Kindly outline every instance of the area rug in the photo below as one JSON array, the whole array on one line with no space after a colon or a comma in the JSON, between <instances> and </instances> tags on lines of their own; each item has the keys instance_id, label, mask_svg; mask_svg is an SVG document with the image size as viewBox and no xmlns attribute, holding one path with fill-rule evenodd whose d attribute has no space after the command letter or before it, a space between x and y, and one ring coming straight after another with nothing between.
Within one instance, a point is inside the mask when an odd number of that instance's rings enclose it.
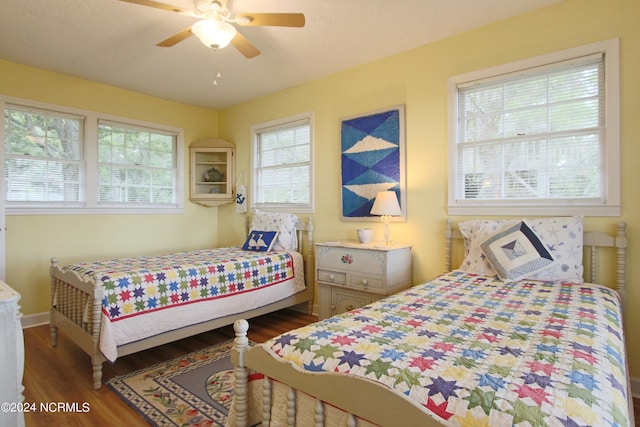
<instances>
[{"instance_id":1,"label":"area rug","mask_svg":"<svg viewBox=\"0 0 640 427\"><path fill-rule=\"evenodd\" d=\"M220 344L165 362L108 380L106 384L134 409L145 417L149 423L155 426L224 426L231 403L233 380L233 372L229 354L234 342L230 340Z\"/></svg>"}]
</instances>

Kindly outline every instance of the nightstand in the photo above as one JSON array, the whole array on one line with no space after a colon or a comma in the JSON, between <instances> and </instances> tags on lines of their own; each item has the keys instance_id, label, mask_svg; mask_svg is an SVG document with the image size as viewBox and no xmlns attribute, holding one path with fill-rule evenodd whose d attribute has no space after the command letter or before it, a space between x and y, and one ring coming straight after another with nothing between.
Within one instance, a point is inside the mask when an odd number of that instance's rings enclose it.
<instances>
[{"instance_id":1,"label":"nightstand","mask_svg":"<svg viewBox=\"0 0 640 427\"><path fill-rule=\"evenodd\" d=\"M378 246L374 244L361 244L353 242L324 242L315 244L315 277L317 285L319 301L319 318L324 319L365 305L407 288L411 286L411 245Z\"/></svg>"}]
</instances>

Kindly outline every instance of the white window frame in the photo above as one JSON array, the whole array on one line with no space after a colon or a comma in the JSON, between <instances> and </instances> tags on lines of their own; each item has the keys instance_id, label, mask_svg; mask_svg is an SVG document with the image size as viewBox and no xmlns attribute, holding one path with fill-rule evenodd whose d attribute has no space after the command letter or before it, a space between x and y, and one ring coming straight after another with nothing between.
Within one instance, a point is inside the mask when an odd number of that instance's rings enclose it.
<instances>
[{"instance_id":1,"label":"white window frame","mask_svg":"<svg viewBox=\"0 0 640 427\"><path fill-rule=\"evenodd\" d=\"M619 39L615 38L557 52L451 77L448 82L449 115L448 208L448 215L536 215L540 216L555 215L620 216L621 209L620 190L620 87ZM594 54L604 54L604 90L605 96L604 115L604 148L601 152L605 170L603 189L604 198L601 203L583 203L549 199L520 201L508 200L492 201L456 199L457 156L458 108L458 86L476 80L487 79L560 62Z\"/></svg>"},{"instance_id":2,"label":"white window frame","mask_svg":"<svg viewBox=\"0 0 640 427\"><path fill-rule=\"evenodd\" d=\"M69 206L79 206L84 197L84 160L85 117L64 112L47 110L16 104L5 104L3 117L6 121L6 111L18 112L30 117L42 115L54 120L67 121L76 123L78 132L71 140L68 134L64 143L69 151L62 153L49 152L48 148L40 156L36 150L28 153L17 152L13 150L7 151L8 146L4 146L5 166L5 179L4 183L5 203L9 206L27 205L32 206L45 206L49 204ZM34 138L43 138L43 146L49 144L48 138L57 139L53 134L45 133L36 135L29 133L27 140ZM29 168L21 173L19 165L25 162L32 163L32 166L42 170L42 175L33 175L35 169ZM41 187L41 193L30 186L35 179ZM59 193L56 188L60 189L64 194ZM58 196L62 196L62 200L57 200ZM6 168L7 164L14 165ZM10 124L5 122L5 127ZM61 139L64 135L58 135ZM77 171L76 175L71 171Z\"/></svg>"},{"instance_id":3,"label":"white window frame","mask_svg":"<svg viewBox=\"0 0 640 427\"><path fill-rule=\"evenodd\" d=\"M84 145L82 149L84 155L81 174L84 178L82 183L84 198L81 202L65 205L44 202L26 203L5 202L5 211L7 215L40 215L63 214L179 214L184 212L184 178L185 174L184 157L184 130L180 128L85 110L0 95L0 108L2 112L0 130L0 141L4 142L4 110L7 104L68 114L84 117ZM152 129L176 135L176 164L175 203L158 206L135 204L110 204L98 203L98 120L117 122L143 128ZM5 156L3 147L0 156L0 161L4 168ZM4 197L4 188L2 188L2 197Z\"/></svg>"},{"instance_id":4,"label":"white window frame","mask_svg":"<svg viewBox=\"0 0 640 427\"><path fill-rule=\"evenodd\" d=\"M254 210L257 209L269 212L277 212L314 213L314 137L313 112L306 112L300 114L270 121L251 126L251 163L252 167L251 180L251 191L249 194L250 208ZM309 204L268 204L256 202L258 179L257 175L258 169L258 136L260 132L269 128L279 127L283 127L290 123L298 122L303 120L307 120L310 128L310 139L309 143L310 147L309 172Z\"/></svg>"}]
</instances>

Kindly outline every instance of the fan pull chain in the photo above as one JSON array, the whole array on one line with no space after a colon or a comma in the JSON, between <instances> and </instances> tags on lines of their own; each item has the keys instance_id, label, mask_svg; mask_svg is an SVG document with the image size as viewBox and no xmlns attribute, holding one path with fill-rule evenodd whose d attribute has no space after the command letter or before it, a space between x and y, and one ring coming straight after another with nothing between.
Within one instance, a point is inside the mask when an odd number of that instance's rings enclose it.
<instances>
[{"instance_id":1,"label":"fan pull chain","mask_svg":"<svg viewBox=\"0 0 640 427\"><path fill-rule=\"evenodd\" d=\"M221 70L218 70L215 77L213 81L213 85L216 86L218 86L218 80L221 79L222 75L220 71Z\"/></svg>"}]
</instances>

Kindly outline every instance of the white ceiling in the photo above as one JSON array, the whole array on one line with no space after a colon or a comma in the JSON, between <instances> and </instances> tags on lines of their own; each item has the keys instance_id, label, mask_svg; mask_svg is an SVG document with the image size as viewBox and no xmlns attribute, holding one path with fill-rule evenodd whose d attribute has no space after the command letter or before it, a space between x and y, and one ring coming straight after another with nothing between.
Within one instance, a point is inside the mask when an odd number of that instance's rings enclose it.
<instances>
[{"instance_id":1,"label":"white ceiling","mask_svg":"<svg viewBox=\"0 0 640 427\"><path fill-rule=\"evenodd\" d=\"M237 27L263 54L248 60L231 46L215 51L206 47L194 36L170 48L155 47L157 43L193 24L196 19L176 13L115 0L0 0L0 59L75 76L179 102L217 109L227 107L292 86L417 47L473 28L556 3L562 0L234 0L233 12L303 12L307 20L304 28L265 27ZM188 9L193 9L193 0L156 0ZM221 76L216 87L213 83L219 69Z\"/></svg>"}]
</instances>

